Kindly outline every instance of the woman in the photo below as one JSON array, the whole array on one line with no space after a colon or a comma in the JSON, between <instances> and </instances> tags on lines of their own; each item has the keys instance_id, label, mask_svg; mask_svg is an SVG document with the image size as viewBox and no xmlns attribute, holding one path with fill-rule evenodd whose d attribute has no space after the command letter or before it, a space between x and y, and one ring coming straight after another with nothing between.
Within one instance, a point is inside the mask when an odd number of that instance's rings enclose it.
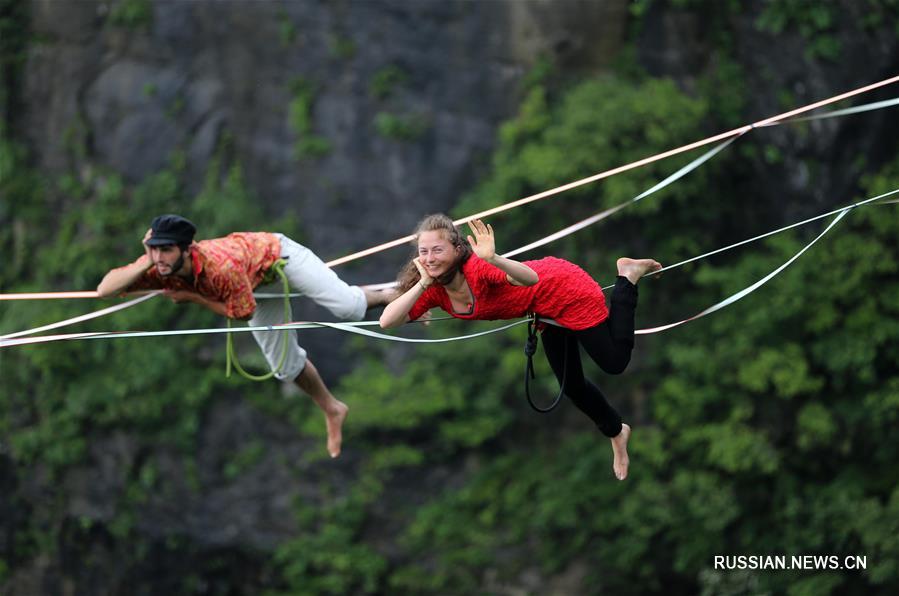
<instances>
[{"instance_id":1,"label":"woman","mask_svg":"<svg viewBox=\"0 0 899 596\"><path fill-rule=\"evenodd\" d=\"M601 288L586 272L570 262L552 257L521 263L496 255L493 227L477 219L469 223L472 233L465 242L449 217L439 214L426 217L415 230L418 254L399 275L398 297L386 307L380 319L382 328L392 328L418 318L437 305L456 318L494 320L520 317L532 312L559 325L547 325L542 333L544 352L560 384L565 374L565 393L598 427L611 440L614 456L613 469L618 480L626 479L629 463L626 449L631 430L607 401L599 388L584 378L578 346L583 346L591 358L606 372L619 375L627 366L634 343L634 316L637 300L636 282L644 275L662 267L652 259L618 259L618 276L611 299L612 310L607 309ZM567 342L569 355L565 358Z\"/></svg>"}]
</instances>

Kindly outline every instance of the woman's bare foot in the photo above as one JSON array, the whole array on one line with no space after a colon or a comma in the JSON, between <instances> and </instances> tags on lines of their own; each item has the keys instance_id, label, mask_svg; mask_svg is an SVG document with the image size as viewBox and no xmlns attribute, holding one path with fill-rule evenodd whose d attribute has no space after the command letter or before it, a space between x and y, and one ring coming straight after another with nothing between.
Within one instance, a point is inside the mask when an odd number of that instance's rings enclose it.
<instances>
[{"instance_id":1,"label":"woman's bare foot","mask_svg":"<svg viewBox=\"0 0 899 596\"><path fill-rule=\"evenodd\" d=\"M641 259L619 258L617 261L618 275L626 277L632 284L636 285L639 279L648 273L661 269L662 265L658 262L652 259Z\"/></svg>"},{"instance_id":2,"label":"woman's bare foot","mask_svg":"<svg viewBox=\"0 0 899 596\"><path fill-rule=\"evenodd\" d=\"M328 438L327 441L327 449L332 458L336 458L340 454L342 439L342 425L348 414L348 406L338 400L335 399L330 411L325 414Z\"/></svg>"},{"instance_id":3,"label":"woman's bare foot","mask_svg":"<svg viewBox=\"0 0 899 596\"><path fill-rule=\"evenodd\" d=\"M623 480L627 477L629 464L629 458L627 452L627 445L631 432L630 426L626 424L622 424L621 432L617 436L610 439L614 453L613 468L615 475L618 480Z\"/></svg>"}]
</instances>

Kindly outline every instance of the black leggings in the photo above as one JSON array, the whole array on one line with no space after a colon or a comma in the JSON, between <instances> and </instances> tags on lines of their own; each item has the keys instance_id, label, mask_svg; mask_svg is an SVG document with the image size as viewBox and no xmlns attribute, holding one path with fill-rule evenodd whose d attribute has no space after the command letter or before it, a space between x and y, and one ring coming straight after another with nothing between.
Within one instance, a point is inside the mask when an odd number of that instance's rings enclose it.
<instances>
[{"instance_id":1,"label":"black leggings","mask_svg":"<svg viewBox=\"0 0 899 596\"><path fill-rule=\"evenodd\" d=\"M567 370L564 392L576 406L592 420L603 434L609 437L617 436L621 432L622 424L620 415L607 401L600 389L584 377L580 354L579 345L583 346L592 360L608 374L621 374L628 365L634 344L635 312L637 301L637 287L624 277L618 276L611 298L610 316L604 321L594 327L576 331L548 324L542 333L542 340L547 359L561 385L566 362L565 352L567 343Z\"/></svg>"}]
</instances>

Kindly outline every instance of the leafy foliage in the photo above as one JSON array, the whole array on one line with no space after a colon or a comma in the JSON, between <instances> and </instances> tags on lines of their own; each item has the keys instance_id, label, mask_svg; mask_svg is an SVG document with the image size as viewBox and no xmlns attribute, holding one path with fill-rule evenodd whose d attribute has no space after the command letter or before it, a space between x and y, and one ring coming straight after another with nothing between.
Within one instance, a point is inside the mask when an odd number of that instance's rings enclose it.
<instances>
[{"instance_id":1,"label":"leafy foliage","mask_svg":"<svg viewBox=\"0 0 899 596\"><path fill-rule=\"evenodd\" d=\"M288 121L291 129L297 137L294 149L294 155L297 160L322 157L331 152L331 143L325 138L313 133L312 111L315 99L315 90L311 82L301 77L295 77L290 85L293 96L288 107Z\"/></svg>"},{"instance_id":2,"label":"leafy foliage","mask_svg":"<svg viewBox=\"0 0 899 596\"><path fill-rule=\"evenodd\" d=\"M375 117L374 123L377 131L383 137L400 141L413 141L419 139L429 129L429 124L424 116L419 114L403 115L398 115L387 112L379 112Z\"/></svg>"},{"instance_id":3,"label":"leafy foliage","mask_svg":"<svg viewBox=\"0 0 899 596\"><path fill-rule=\"evenodd\" d=\"M92 443L124 434L145 445L162 444L189 459L194 452L203 414L212 399L228 390L217 358L210 362L210 350L217 354L222 344L198 337L186 337L177 342L163 340L61 343L2 350L0 361L4 382L0 388L0 427L4 455L22 469L40 469L52 478L61 478L66 471L92 458ZM224 172L221 156L211 163L203 191L193 200L184 194L184 158L175 153L169 167L130 187L115 173L87 169L67 175L59 184L41 178L27 167L24 150L5 137L0 144L0 187L11 200L2 202L8 223L0 240L11 265L0 273L3 291L63 288L92 288L105 270L122 265L141 254L140 238L153 216L161 212L180 212L202 223L201 236L211 236L261 221L236 164ZM218 325L214 315L201 309L176 307L156 297L141 306L103 318L104 326L114 329L144 329L206 327ZM15 302L5 302L0 321L0 334L82 314L86 305L79 301ZM157 474L151 461L134 463L133 482L123 490L107 528L119 540L135 540L133 519L147 492L156 485ZM23 541L38 531L27 525L16 530ZM28 548L16 549L14 563L35 553ZM268 386L257 391L272 400L276 387ZM62 331L85 329L85 323ZM249 465L247 453L240 465Z\"/></svg>"},{"instance_id":4,"label":"leafy foliage","mask_svg":"<svg viewBox=\"0 0 899 596\"><path fill-rule=\"evenodd\" d=\"M247 545L242 563L257 573L257 591L272 595L372 593L456 594L526 592L534 585L550 593L782 593L795 594L890 593L899 581L899 497L894 430L899 419L899 253L895 204L857 208L811 251L753 296L706 319L654 338L641 338L629 373L612 380L587 367L634 426L631 474L623 484L613 480L609 444L569 404L547 417L529 413L521 396L521 334L514 331L463 344L387 349L367 342L354 344L367 355L333 389L352 409L343 437L352 450L352 483L342 482L335 468L307 481L314 496L294 494L293 537L264 554ZM156 340L65 343L1 351L0 428L2 458L20 476L44 474L57 479L88 461L105 438L124 433L149 452L160 445L184 455L187 484L204 491L193 458L211 402L234 389L221 377L218 342L188 337L180 342ZM3 291L93 286L103 271L139 254L139 236L154 213L180 211L200 222L206 237L263 224L226 139L196 197L185 192L185 156L175 153L168 167L136 185L91 164L53 180L30 169L26 151L3 133L0 142L0 249L6 258L0 276ZM454 209L462 216L699 139L712 126L737 124L743 115L741 66L721 56L688 94L672 81L651 79L637 72L583 80L561 90L535 75L517 116L502 128L490 175ZM616 255L647 253L668 263L719 245L743 225L772 219L746 188L747 173L785 157L748 137L671 187L542 252L572 259L603 281L611 281ZM110 519L67 519L62 484L40 503L11 500L21 515L0 550L0 583L27 561L44 560L68 540L130 545L120 565L131 574L159 547L137 529L142 506L167 483L163 466L150 457L134 461ZM662 322L689 314L756 281L802 247L816 230L801 230L641 285L640 322ZM698 152L655 163L491 219L502 251L534 239L606 207L628 201L697 156ZM714 570L714 555L742 553L867 555L868 569L782 573ZM154 301L103 320L113 328L203 327L217 324L210 314ZM243 397L266 416L288 421L300 434L320 439L324 430L309 401L283 400L271 382ZM84 304L5 303L0 320L1 333L80 314ZM221 476L230 482L258 468L279 446L256 439L235 446L221 457ZM760 26L785 29L809 19L813 37L826 37L831 22L800 3L769 4ZM312 143L312 85L297 79L288 112L294 133ZM178 581L175 591L198 592L232 559L209 556ZM859 195L869 196L899 187L899 160L859 182ZM408 332L434 337L473 330L471 324L450 322ZM161 550L181 556L204 548L184 536L170 536ZM370 94L386 100L403 79L392 74L372 83ZM551 393L556 383L540 361L538 392ZM77 122L70 137L72 156L86 161ZM697 11L704 3L679 0L674 8ZM295 237L296 231L281 221L276 228ZM637 2L631 9L639 15L650 2Z\"/></svg>"},{"instance_id":5,"label":"leafy foliage","mask_svg":"<svg viewBox=\"0 0 899 596\"><path fill-rule=\"evenodd\" d=\"M896 444L887 437L897 417L899 319L895 300L899 255L893 241L899 227L892 205L858 210L808 257L800 260L759 295L699 323L668 334L660 369L667 371L652 396L654 424L636 429L630 454L636 465L625 486L609 483L609 452L589 433L558 437L558 445L539 444L533 453L516 452L497 457L463 488L419 510L403 538L409 551L429 553L399 570L391 578L393 588L430 593L477 590L490 577L513 579L526 559L547 579L578 561L590 570L586 583L600 593L667 592L677 585L721 586L721 576L708 572L716 553L831 553L843 556L867 554L868 570L842 573L807 572L803 577L756 572L740 579L755 592L809 594L854 592L896 581L895 561ZM696 280L724 295L747 285L794 253L801 238L773 239L766 248L725 268L703 267ZM899 186L899 160L866 184L870 196Z\"/></svg>"},{"instance_id":6,"label":"leafy foliage","mask_svg":"<svg viewBox=\"0 0 899 596\"><path fill-rule=\"evenodd\" d=\"M390 65L376 71L369 82L369 93L375 100L383 100L389 98L395 91L399 87L406 83L409 78L409 74L403 69L396 65Z\"/></svg>"},{"instance_id":7,"label":"leafy foliage","mask_svg":"<svg viewBox=\"0 0 899 596\"><path fill-rule=\"evenodd\" d=\"M113 25L133 30L149 27L153 19L153 8L150 0L120 0L113 5L109 13L109 22Z\"/></svg>"},{"instance_id":8,"label":"leafy foliage","mask_svg":"<svg viewBox=\"0 0 899 596\"><path fill-rule=\"evenodd\" d=\"M759 17L757 23L759 29L778 35L790 26L795 27L808 44L806 53L809 58L819 57L832 60L837 58L841 49L840 41L834 37L832 29L839 12L838 7L825 3L810 3L799 0L782 0L778 2L767 2L764 10Z\"/></svg>"}]
</instances>

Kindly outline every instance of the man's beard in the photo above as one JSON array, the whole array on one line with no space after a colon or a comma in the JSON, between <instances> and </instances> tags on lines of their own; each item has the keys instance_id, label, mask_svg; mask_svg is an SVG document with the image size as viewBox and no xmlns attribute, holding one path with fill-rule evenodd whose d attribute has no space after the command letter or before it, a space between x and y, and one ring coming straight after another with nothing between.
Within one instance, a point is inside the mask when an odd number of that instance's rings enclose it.
<instances>
[{"instance_id":1,"label":"man's beard","mask_svg":"<svg viewBox=\"0 0 899 596\"><path fill-rule=\"evenodd\" d=\"M161 277L166 277L176 275L178 271L180 271L183 265L184 261L184 251L180 251L179 259L169 268L171 269L170 273L164 274L160 272L157 264L157 271Z\"/></svg>"}]
</instances>

